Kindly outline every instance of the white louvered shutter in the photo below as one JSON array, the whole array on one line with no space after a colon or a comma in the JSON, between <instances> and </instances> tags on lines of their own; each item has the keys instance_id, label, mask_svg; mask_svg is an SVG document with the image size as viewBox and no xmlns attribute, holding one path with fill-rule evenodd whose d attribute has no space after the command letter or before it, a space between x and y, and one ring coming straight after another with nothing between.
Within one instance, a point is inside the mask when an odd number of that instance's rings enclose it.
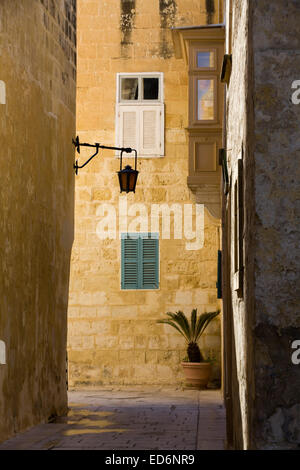
<instances>
[{"instance_id":1,"label":"white louvered shutter","mask_svg":"<svg viewBox=\"0 0 300 470\"><path fill-rule=\"evenodd\" d=\"M140 123L139 124L140 133L139 138L139 154L143 156L153 156L164 155L164 105L163 104L159 105L153 106L140 105L139 119Z\"/></svg>"},{"instance_id":2,"label":"white louvered shutter","mask_svg":"<svg viewBox=\"0 0 300 470\"><path fill-rule=\"evenodd\" d=\"M139 117L138 113L139 109L135 106L131 106L117 105L117 147L129 147L138 150L139 132Z\"/></svg>"}]
</instances>

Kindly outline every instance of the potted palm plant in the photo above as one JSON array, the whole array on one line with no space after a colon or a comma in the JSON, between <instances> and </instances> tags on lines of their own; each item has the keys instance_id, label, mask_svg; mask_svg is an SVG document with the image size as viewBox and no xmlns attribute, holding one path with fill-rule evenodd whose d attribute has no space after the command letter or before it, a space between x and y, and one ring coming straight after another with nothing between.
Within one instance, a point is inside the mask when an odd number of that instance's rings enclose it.
<instances>
[{"instance_id":1,"label":"potted palm plant","mask_svg":"<svg viewBox=\"0 0 300 470\"><path fill-rule=\"evenodd\" d=\"M213 312L206 312L198 316L197 313L197 309L192 309L190 322L182 310L175 313L169 312L165 314L169 317L158 321L158 323L170 325L178 331L184 338L187 344L187 351L188 361L182 363L183 368L187 385L199 388L205 388L209 380L211 372L211 362L205 361L198 345L198 341L211 321L220 313L220 310Z\"/></svg>"}]
</instances>

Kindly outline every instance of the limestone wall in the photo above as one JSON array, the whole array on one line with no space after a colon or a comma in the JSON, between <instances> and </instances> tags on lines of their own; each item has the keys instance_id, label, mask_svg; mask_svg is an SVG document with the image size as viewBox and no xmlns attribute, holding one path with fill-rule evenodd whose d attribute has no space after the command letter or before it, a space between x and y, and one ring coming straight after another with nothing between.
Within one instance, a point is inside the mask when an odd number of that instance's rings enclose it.
<instances>
[{"instance_id":1,"label":"limestone wall","mask_svg":"<svg viewBox=\"0 0 300 470\"><path fill-rule=\"evenodd\" d=\"M177 384L182 380L180 361L186 355L184 341L171 327L156 324L157 319L164 317L165 312L181 309L188 315L195 306L201 312L217 309L216 287L217 273L217 253L220 238L219 223L205 213L205 247L197 251L186 251L186 239L175 240L171 231L171 240L160 240L160 290L144 291L122 291L120 287L120 273L121 267L120 240L100 240L96 233L97 224L102 220L97 208L105 201L118 209L120 197L116 172L120 163L111 151L105 151L80 172L76 180L76 204L75 243L73 248L69 316L69 378L71 386L80 386L110 384ZM188 72L183 60L174 59L170 28L173 25L205 24L208 18L218 23L218 2L210 2L216 11L207 12L204 1L134 1L126 2L97 0L93 1L80 0L78 4L78 101L77 130L81 141L115 145L116 72L163 72L165 95L165 157L141 159L138 165L140 173L135 195L121 196L122 201L127 200L129 212L134 203L144 203L149 215L152 203L196 203L187 187L188 163L188 143L185 128L188 124ZM220 380L220 318L207 328L207 333L200 344L206 357L215 358L213 379ZM89 154L83 151L81 161Z\"/></svg>"},{"instance_id":2,"label":"limestone wall","mask_svg":"<svg viewBox=\"0 0 300 470\"><path fill-rule=\"evenodd\" d=\"M227 418L233 421L235 447L267 449L278 448L297 448L299 441L299 392L300 370L298 365L292 363L292 342L300 339L299 308L299 216L297 211L299 195L299 140L298 136L299 120L299 109L292 101L292 83L299 78L299 40L296 26L300 13L298 2L262 2L254 0L250 2L232 1L232 46L233 62L232 75L227 95L227 143L232 196L236 160L240 155L243 146L244 176L244 296L240 299L234 290L234 274L231 269L231 304L233 324L233 345L234 357L231 365L233 414ZM233 257L233 246L234 234L231 230L231 248L229 256ZM233 228L235 218L232 211L230 222Z\"/></svg>"},{"instance_id":3,"label":"limestone wall","mask_svg":"<svg viewBox=\"0 0 300 470\"><path fill-rule=\"evenodd\" d=\"M251 93L249 55L249 6L247 1L241 2L227 2L226 26L227 44L226 53L232 53L232 72L229 85L226 91L227 96L226 105L226 142L228 166L230 185L230 192L224 198L224 206L226 212L223 245L223 249L227 257L229 279L224 279L226 284L224 322L225 332L229 331L229 339L225 346L227 375L229 382L226 387L230 392L231 403L227 406L228 420L228 425L232 426L233 438L233 445L237 448L246 448L249 444L250 409L249 398L252 383L250 346L251 340L250 306L253 296L253 287L251 283L253 274L250 258L252 254L250 245L252 224L253 183L251 177L252 168L251 135L253 128L249 130L251 110L249 95ZM238 159L243 159L244 175L244 235L243 239L244 251L244 283L242 296L235 290L234 281L235 269L234 264L234 228L235 222L234 189L238 173ZM229 14L230 3L231 9Z\"/></svg>"},{"instance_id":4,"label":"limestone wall","mask_svg":"<svg viewBox=\"0 0 300 470\"><path fill-rule=\"evenodd\" d=\"M48 419L51 415L64 413L67 407L66 386L66 333L69 269L70 254L73 238L74 175L72 167L74 155L71 140L75 132L75 51L76 6L74 1L23 1L11 0L0 3L0 89L0 132L1 140L0 157L2 177L0 195L0 243L1 249L0 290L1 294L0 321L0 337L2 354L0 360L0 441L16 432Z\"/></svg>"},{"instance_id":5,"label":"limestone wall","mask_svg":"<svg viewBox=\"0 0 300 470\"><path fill-rule=\"evenodd\" d=\"M300 439L299 398L300 376L300 366L292 363L291 357L294 350L290 347L294 341L300 339L300 310L299 261L300 254L299 237L300 224L299 211L300 172L299 167L299 126L300 120L299 105L292 103L292 83L300 77L299 54L299 42L300 34L297 26L300 16L300 6L298 2L285 2L280 0L272 3L253 1L253 32L255 99L255 198L256 202L255 223L255 349L256 380L255 385L255 406L256 412L253 424L255 431L254 445L261 448L298 448ZM261 20L266 17L271 18L268 22Z\"/></svg>"}]
</instances>

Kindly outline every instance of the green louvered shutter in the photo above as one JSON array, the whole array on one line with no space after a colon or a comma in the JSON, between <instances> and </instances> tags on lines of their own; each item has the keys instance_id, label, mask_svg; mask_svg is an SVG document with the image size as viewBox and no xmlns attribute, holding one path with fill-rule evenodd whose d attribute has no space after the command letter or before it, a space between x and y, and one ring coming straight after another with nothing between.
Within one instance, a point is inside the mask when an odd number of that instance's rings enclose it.
<instances>
[{"instance_id":1,"label":"green louvered shutter","mask_svg":"<svg viewBox=\"0 0 300 470\"><path fill-rule=\"evenodd\" d=\"M140 288L145 289L157 289L159 286L159 269L158 271L159 261L158 238L154 238L150 233L151 238L141 236L140 241L140 256L141 256L139 264L140 269L139 276L139 282Z\"/></svg>"},{"instance_id":2,"label":"green louvered shutter","mask_svg":"<svg viewBox=\"0 0 300 470\"><path fill-rule=\"evenodd\" d=\"M143 233L141 234L122 234L121 245L121 285L122 289L159 289L159 245L158 234L153 234Z\"/></svg>"},{"instance_id":3,"label":"green louvered shutter","mask_svg":"<svg viewBox=\"0 0 300 470\"><path fill-rule=\"evenodd\" d=\"M121 277L122 275L121 281L122 289L138 289L138 259L139 249L138 251L139 243L139 238L132 238L124 237L121 241Z\"/></svg>"}]
</instances>

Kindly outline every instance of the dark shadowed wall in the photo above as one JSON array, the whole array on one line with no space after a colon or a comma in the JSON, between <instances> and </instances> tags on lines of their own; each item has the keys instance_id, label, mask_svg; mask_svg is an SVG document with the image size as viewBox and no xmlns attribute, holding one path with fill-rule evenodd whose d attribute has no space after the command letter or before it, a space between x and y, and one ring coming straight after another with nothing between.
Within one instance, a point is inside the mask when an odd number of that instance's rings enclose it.
<instances>
[{"instance_id":1,"label":"dark shadowed wall","mask_svg":"<svg viewBox=\"0 0 300 470\"><path fill-rule=\"evenodd\" d=\"M76 0L35 0L22 2L11 0L0 3L0 38L1 46L0 69L0 135L1 139L0 158L2 179L0 193L0 298L0 339L5 346L6 360L2 357L0 368L0 441L14 433L66 411L67 405L66 383L66 354L67 310L70 254L73 240L74 151L71 140L75 133L76 23Z\"/></svg>"}]
</instances>

